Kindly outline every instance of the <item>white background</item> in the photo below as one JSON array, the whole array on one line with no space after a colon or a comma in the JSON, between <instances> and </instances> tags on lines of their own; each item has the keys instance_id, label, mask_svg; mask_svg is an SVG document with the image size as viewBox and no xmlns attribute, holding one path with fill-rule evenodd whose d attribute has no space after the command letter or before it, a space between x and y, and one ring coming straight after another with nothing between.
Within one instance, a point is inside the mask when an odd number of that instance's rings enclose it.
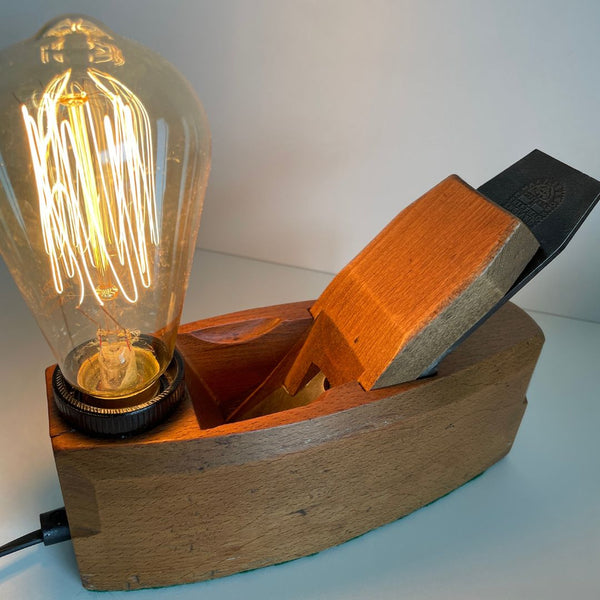
<instances>
[{"instance_id":1,"label":"white background","mask_svg":"<svg viewBox=\"0 0 600 600\"><path fill-rule=\"evenodd\" d=\"M169 59L190 80L207 109L213 132L213 167L199 240L203 248L334 273L352 258L398 211L453 171L476 187L536 147L600 179L600 3L595 1L489 0L368 0L226 0L221 2L194 0L25 0L5 2L0 5L0 44L8 45L33 34L49 19L66 12L83 12L99 19L116 32L138 40ZM600 208L590 218L563 256L516 298L520 304L528 308L600 322Z\"/></svg>"}]
</instances>

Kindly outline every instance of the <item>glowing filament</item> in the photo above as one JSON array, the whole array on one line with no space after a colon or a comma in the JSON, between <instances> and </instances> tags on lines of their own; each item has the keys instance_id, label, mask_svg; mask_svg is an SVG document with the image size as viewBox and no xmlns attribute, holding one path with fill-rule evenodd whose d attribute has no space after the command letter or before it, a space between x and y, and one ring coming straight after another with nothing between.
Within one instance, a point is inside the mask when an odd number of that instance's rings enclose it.
<instances>
[{"instance_id":1,"label":"glowing filament","mask_svg":"<svg viewBox=\"0 0 600 600\"><path fill-rule=\"evenodd\" d=\"M49 258L54 286L58 294L64 293L64 279L74 279L79 285L79 304L83 302L87 288L101 305L119 294L132 304L138 300L140 287L148 288L151 283L151 266L149 262L149 246L158 244L159 236L150 120L142 103L128 88L109 75L93 69L86 69L87 77L80 83L71 82L71 69L57 76L46 86L33 115L22 105L22 113L27 133L38 196L44 247Z\"/></svg>"}]
</instances>

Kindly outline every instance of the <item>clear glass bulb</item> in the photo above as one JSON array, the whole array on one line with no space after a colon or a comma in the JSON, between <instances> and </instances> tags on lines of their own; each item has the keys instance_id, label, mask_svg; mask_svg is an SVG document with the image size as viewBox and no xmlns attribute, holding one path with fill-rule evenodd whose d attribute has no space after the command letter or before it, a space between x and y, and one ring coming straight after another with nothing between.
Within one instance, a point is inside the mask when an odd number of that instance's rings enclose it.
<instances>
[{"instance_id":1,"label":"clear glass bulb","mask_svg":"<svg viewBox=\"0 0 600 600\"><path fill-rule=\"evenodd\" d=\"M136 395L154 384L172 359L210 165L210 136L203 108L186 81L170 64L143 46L114 34L93 19L72 14L48 23L36 36L0 52L0 251L55 355L64 377L75 387L92 396L109 399Z\"/></svg>"}]
</instances>

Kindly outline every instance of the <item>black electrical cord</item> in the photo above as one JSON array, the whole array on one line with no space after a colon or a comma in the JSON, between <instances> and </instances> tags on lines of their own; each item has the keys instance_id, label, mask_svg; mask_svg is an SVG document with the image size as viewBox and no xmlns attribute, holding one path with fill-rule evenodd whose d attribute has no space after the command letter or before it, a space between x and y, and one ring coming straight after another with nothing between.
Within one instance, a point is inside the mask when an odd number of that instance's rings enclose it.
<instances>
[{"instance_id":1,"label":"black electrical cord","mask_svg":"<svg viewBox=\"0 0 600 600\"><path fill-rule=\"evenodd\" d=\"M17 551L42 542L47 546L68 540L71 538L65 507L63 507L44 513L40 514L40 529L16 539L0 547L0 558Z\"/></svg>"}]
</instances>

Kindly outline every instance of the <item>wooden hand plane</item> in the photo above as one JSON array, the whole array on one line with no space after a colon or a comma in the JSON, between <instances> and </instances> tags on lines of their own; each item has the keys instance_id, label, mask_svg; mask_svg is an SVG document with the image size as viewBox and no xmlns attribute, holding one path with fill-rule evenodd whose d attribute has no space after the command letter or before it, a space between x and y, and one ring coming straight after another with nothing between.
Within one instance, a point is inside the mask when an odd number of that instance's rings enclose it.
<instances>
[{"instance_id":1,"label":"wooden hand plane","mask_svg":"<svg viewBox=\"0 0 600 600\"><path fill-rule=\"evenodd\" d=\"M543 343L543 334L529 316L506 300L560 252L597 200L600 183L536 150L476 191L452 175L399 214L332 282L318 300L250 310L182 325L177 344L184 361L189 394L162 425L128 439L97 439L72 430L60 417L52 400L52 367L47 372L51 439L82 581L86 588L100 590L152 587L209 579L294 559L343 542L400 517L448 493L488 468L510 450L526 405L525 393Z\"/></svg>"}]
</instances>

